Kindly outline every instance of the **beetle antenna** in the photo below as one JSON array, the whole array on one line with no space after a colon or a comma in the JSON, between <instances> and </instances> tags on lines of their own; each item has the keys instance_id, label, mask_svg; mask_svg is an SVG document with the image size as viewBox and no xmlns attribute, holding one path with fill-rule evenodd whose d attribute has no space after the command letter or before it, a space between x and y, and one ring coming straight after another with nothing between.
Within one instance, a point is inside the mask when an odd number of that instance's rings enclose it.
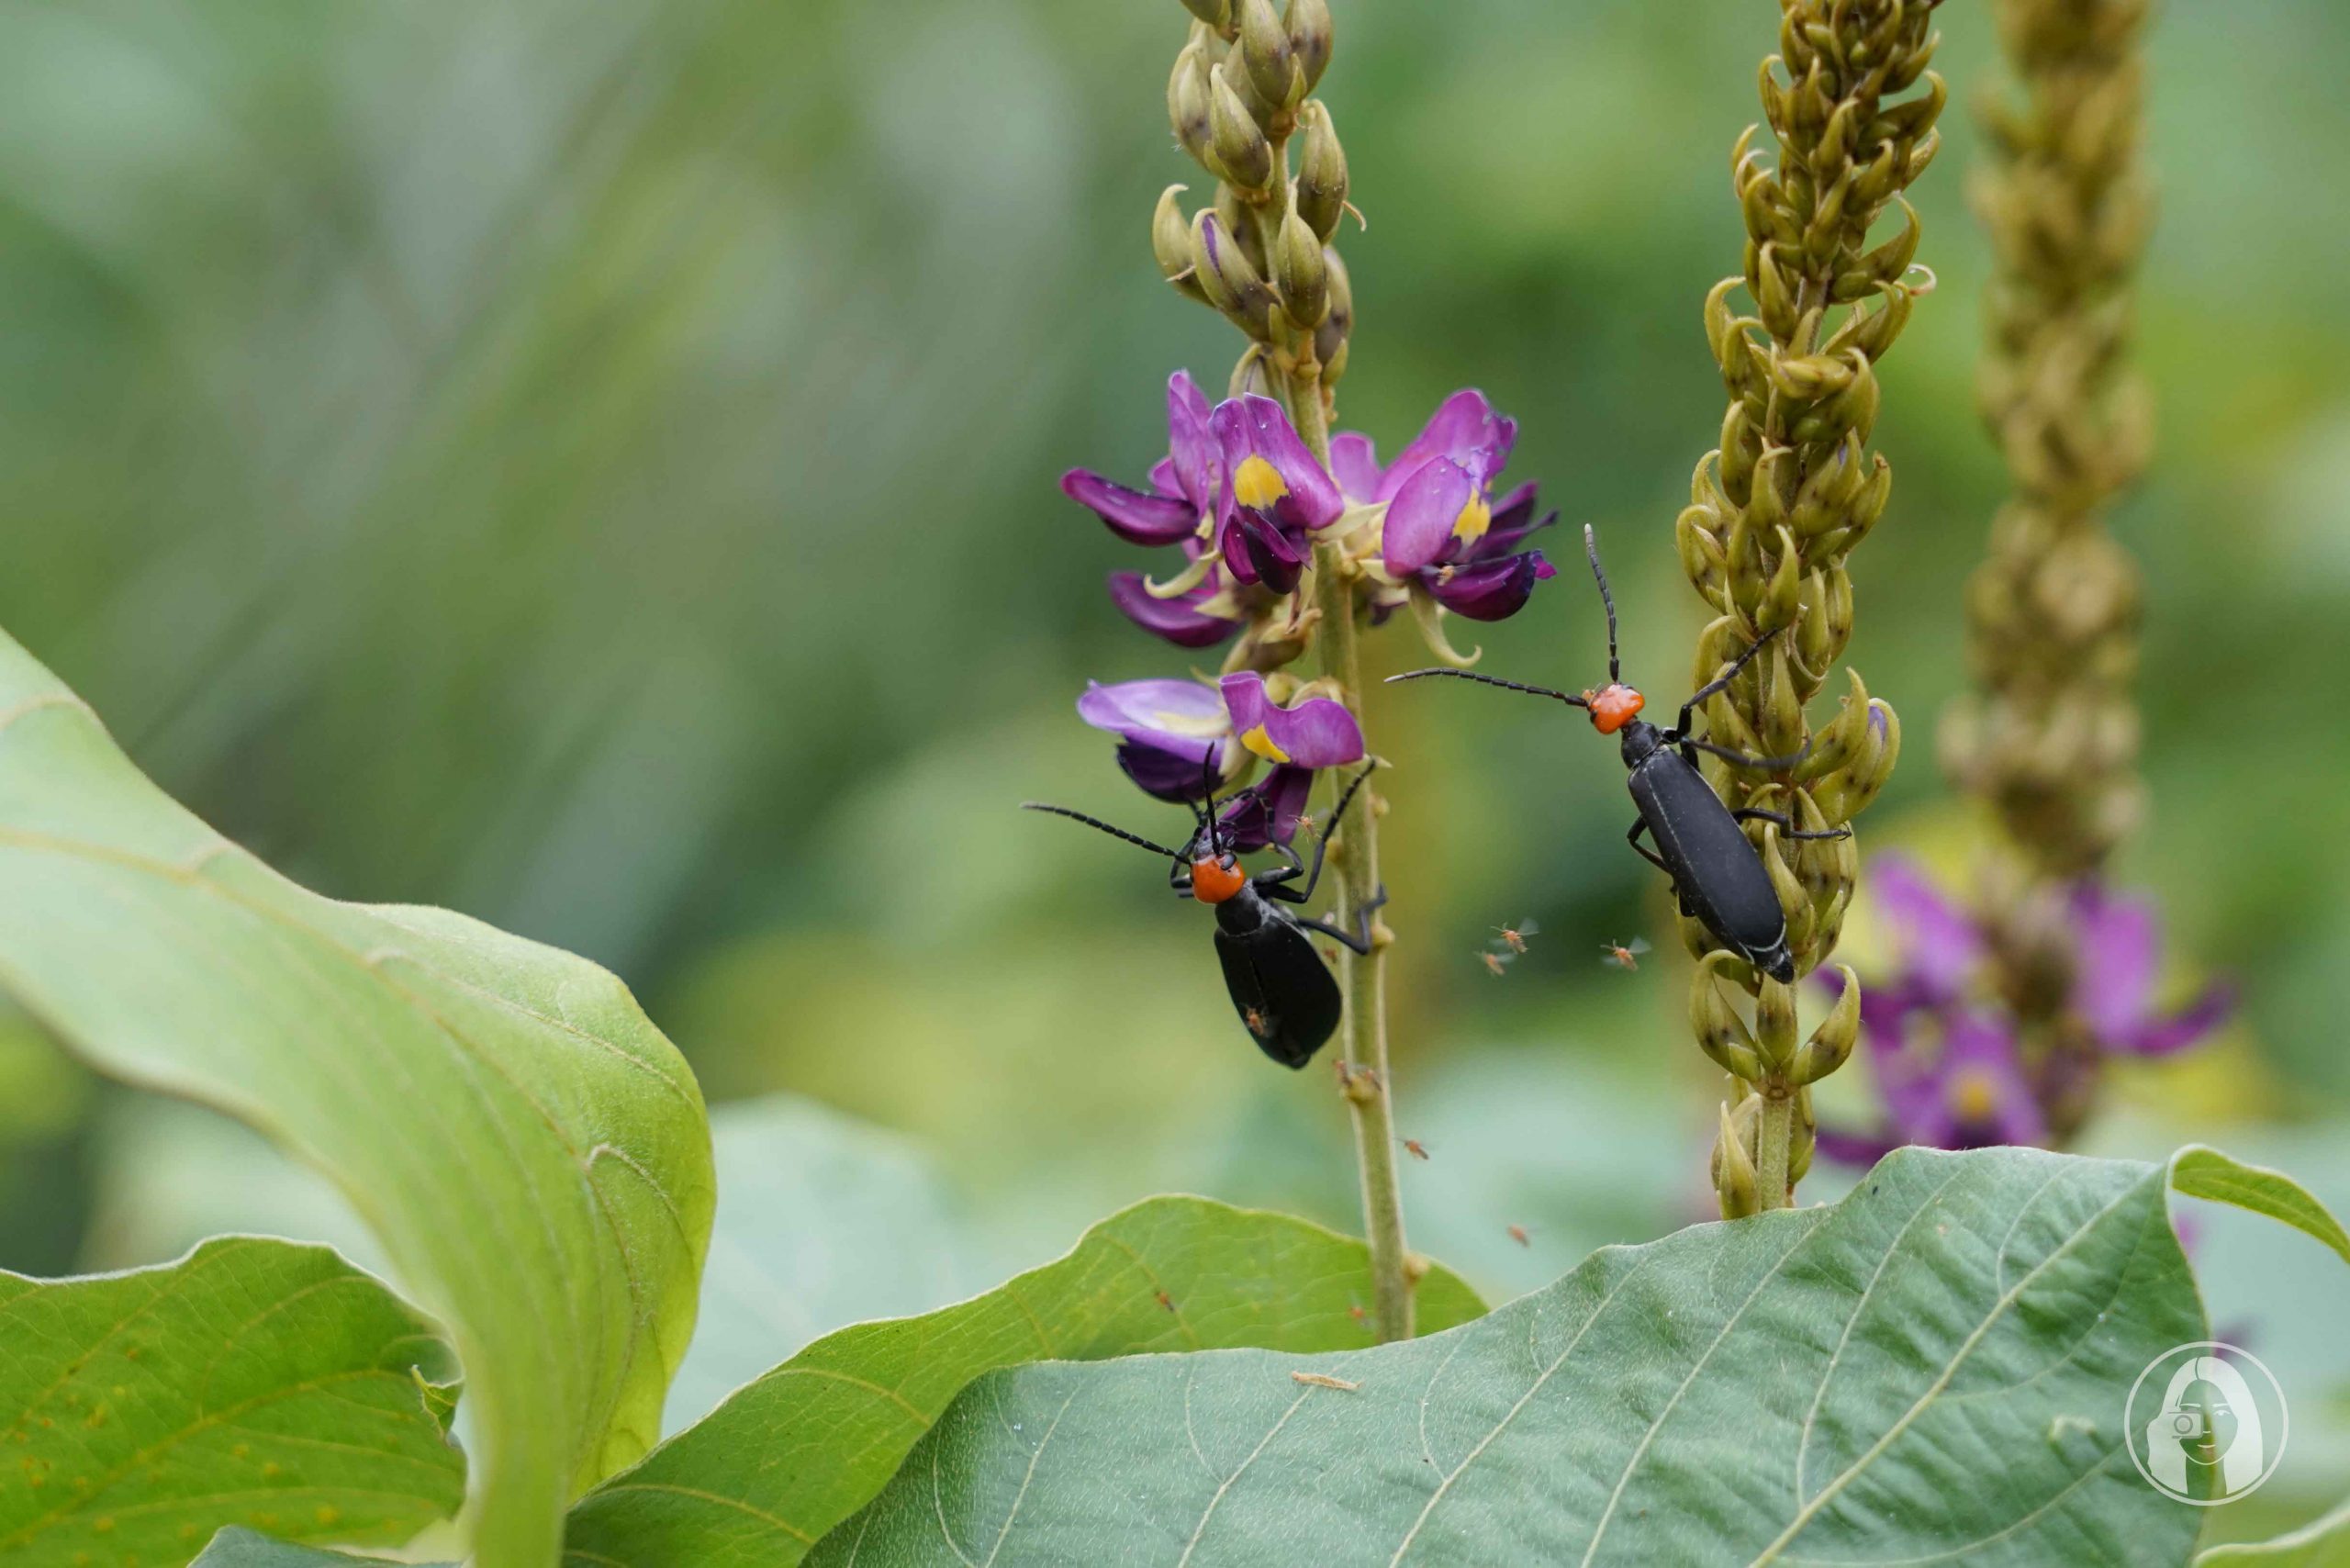
<instances>
[{"instance_id":1,"label":"beetle antenna","mask_svg":"<svg viewBox=\"0 0 2350 1568\"><path fill-rule=\"evenodd\" d=\"M1338 798L1330 814L1328 827L1320 834L1326 842L1330 833L1340 827L1344 814L1355 795L1380 764L1378 758L1372 758L1349 782Z\"/></svg>"},{"instance_id":2,"label":"beetle antenna","mask_svg":"<svg viewBox=\"0 0 2350 1568\"><path fill-rule=\"evenodd\" d=\"M1620 678L1617 642L1617 616L1611 590L1597 554L1594 526L1587 523L1584 530L1586 554L1602 595L1608 632L1609 679L1611 683L1619 683Z\"/></svg>"},{"instance_id":3,"label":"beetle antenna","mask_svg":"<svg viewBox=\"0 0 2350 1568\"><path fill-rule=\"evenodd\" d=\"M1046 803L1028 801L1021 808L1061 816L1084 823L1114 837L1154 852L1171 860L1180 861L1184 857L1178 852L1096 818L1071 809Z\"/></svg>"},{"instance_id":4,"label":"beetle antenna","mask_svg":"<svg viewBox=\"0 0 2350 1568\"><path fill-rule=\"evenodd\" d=\"M1203 802L1200 809L1202 825L1207 836L1211 858L1220 858L1222 853L1216 827L1216 804L1214 791L1216 778L1216 762L1219 747L1211 745L1203 756Z\"/></svg>"},{"instance_id":5,"label":"beetle antenna","mask_svg":"<svg viewBox=\"0 0 2350 1568\"><path fill-rule=\"evenodd\" d=\"M1386 678L1389 683L1429 677L1441 677L1460 678L1519 692L1552 699L1580 708L1588 708L1588 703L1583 698L1547 688L1524 684L1471 672L1443 667L1433 667L1395 675Z\"/></svg>"}]
</instances>

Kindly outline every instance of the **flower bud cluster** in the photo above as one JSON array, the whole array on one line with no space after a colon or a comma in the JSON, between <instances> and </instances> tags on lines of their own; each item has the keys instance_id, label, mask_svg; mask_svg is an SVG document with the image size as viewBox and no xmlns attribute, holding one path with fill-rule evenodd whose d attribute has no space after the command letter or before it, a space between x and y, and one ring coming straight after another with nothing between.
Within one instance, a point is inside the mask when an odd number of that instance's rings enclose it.
<instances>
[{"instance_id":1,"label":"flower bud cluster","mask_svg":"<svg viewBox=\"0 0 2350 1568\"><path fill-rule=\"evenodd\" d=\"M1168 83L1168 108L1177 141L1216 182L1212 199L1187 216L1181 199L1188 186L1170 185L1158 200L1150 235L1160 273L1181 292L1219 311L1252 341L1233 390L1249 389L1248 372L1259 360L1279 377L1317 386L1326 403L1345 368L1354 311L1346 270L1332 244L1347 205L1347 164L1326 106L1311 96L1332 54L1333 31L1326 0L1290 0L1278 13L1271 0L1184 0L1195 20ZM1291 141L1298 142L1296 173L1290 170Z\"/></svg>"},{"instance_id":2,"label":"flower bud cluster","mask_svg":"<svg viewBox=\"0 0 2350 1568\"><path fill-rule=\"evenodd\" d=\"M1763 62L1759 87L1765 118L1781 151L1774 167L1754 145L1761 128L1751 128L1733 151L1732 185L1748 232L1742 274L1716 286L1705 305L1706 333L1730 398L1718 448L1699 464L1675 535L1683 569L1715 615L1699 638L1693 680L1707 683L1755 639L1786 629L1705 711L1711 740L1744 753L1799 759L1768 773L1707 761L1708 778L1730 807L1776 812L1807 833L1844 827L1888 779L1899 754L1900 724L1853 673L1839 716L1815 734L1805 713L1841 658L1854 624L1848 556L1881 519L1890 496L1890 466L1869 445L1882 395L1874 371L1933 280L1915 263L1919 224L1901 194L1934 159L1945 87L1928 66L1939 40L1930 25L1935 0L1781 0L1780 52ZM1700 924L1684 917L1683 936L1703 962L1694 982L1691 1020L1701 1044L1742 1086L1714 1162L1726 1213L1785 1205L1787 1193L1760 1191L1757 1181L1798 1180L1810 1157L1808 1084L1842 1064L1857 1030L1858 986L1808 1039L1797 1041L1792 991L1715 948ZM1751 831L1785 909L1798 977L1831 953L1857 879L1858 852L1852 837L1790 840L1758 818ZM1717 988L1729 977L1753 998L1750 1029ZM1774 1126L1792 1127L1785 1150L1756 1149L1751 1141ZM1897 207L1898 227L1873 246L1872 229ZM1752 310L1738 312L1730 297L1742 286Z\"/></svg>"}]
</instances>

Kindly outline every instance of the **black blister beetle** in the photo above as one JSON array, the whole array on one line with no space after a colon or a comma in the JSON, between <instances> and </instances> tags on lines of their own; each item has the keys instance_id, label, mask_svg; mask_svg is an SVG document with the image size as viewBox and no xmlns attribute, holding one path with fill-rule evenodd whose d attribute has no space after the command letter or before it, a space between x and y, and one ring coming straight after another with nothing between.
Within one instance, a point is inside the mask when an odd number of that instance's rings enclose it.
<instances>
[{"instance_id":1,"label":"black blister beetle","mask_svg":"<svg viewBox=\"0 0 2350 1568\"><path fill-rule=\"evenodd\" d=\"M1265 1055L1292 1069L1302 1069L1337 1030L1344 1009L1338 986L1306 933L1327 935L1361 956L1371 951L1371 914L1387 901L1383 890L1358 913L1359 932L1351 933L1282 907L1308 903L1319 883L1328 836L1377 763L1372 762L1351 779L1330 815L1331 827L1318 835L1310 868L1290 846L1273 838L1269 845L1287 864L1252 875L1239 866L1237 853L1222 841L1213 793L1198 811L1198 829L1181 850L1167 847L1069 808L1038 802L1024 802L1024 808L1068 817L1170 859L1170 890L1215 909L1215 948L1237 1014ZM1304 876L1303 890L1287 885Z\"/></svg>"},{"instance_id":2,"label":"black blister beetle","mask_svg":"<svg viewBox=\"0 0 2350 1568\"><path fill-rule=\"evenodd\" d=\"M1672 878L1682 913L1695 918L1726 947L1783 983L1794 980L1794 961L1787 946L1785 913L1758 851L1739 823L1745 820L1771 821L1790 839L1849 837L1849 827L1819 832L1799 831L1783 812L1727 806L1697 769L1699 751L1760 772L1794 767L1809 749L1784 757L1755 757L1688 735L1697 707L1722 690L1777 633L1756 639L1724 671L1684 700L1673 727L1661 728L1638 718L1646 699L1620 680L1616 611L1590 526L1585 527L1586 552L1606 607L1608 633L1608 685L1576 695L1454 669L1424 669L1389 678L1395 681L1434 677L1461 678L1555 700L1585 710L1601 734L1619 734L1628 788L1640 814L1627 835L1633 847ZM1644 832L1655 840L1653 852L1639 841Z\"/></svg>"}]
</instances>

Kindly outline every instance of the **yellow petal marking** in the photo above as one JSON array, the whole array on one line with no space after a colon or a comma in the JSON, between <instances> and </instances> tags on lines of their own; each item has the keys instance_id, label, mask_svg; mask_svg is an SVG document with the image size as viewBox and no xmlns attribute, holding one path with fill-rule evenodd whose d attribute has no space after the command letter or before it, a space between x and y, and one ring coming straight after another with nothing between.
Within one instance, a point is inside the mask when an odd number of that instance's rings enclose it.
<instances>
[{"instance_id":1,"label":"yellow petal marking","mask_svg":"<svg viewBox=\"0 0 2350 1568\"><path fill-rule=\"evenodd\" d=\"M1250 454L1238 467L1233 475L1233 497L1238 504L1255 510L1264 510L1289 494L1289 488L1277 469L1261 455Z\"/></svg>"},{"instance_id":2,"label":"yellow petal marking","mask_svg":"<svg viewBox=\"0 0 2350 1568\"><path fill-rule=\"evenodd\" d=\"M1292 761L1291 756L1270 740L1265 726L1261 723L1248 729L1240 736L1243 745L1249 751L1265 759L1277 764L1286 764Z\"/></svg>"},{"instance_id":3,"label":"yellow petal marking","mask_svg":"<svg viewBox=\"0 0 2350 1568\"><path fill-rule=\"evenodd\" d=\"M1457 516L1451 531L1452 534L1465 543L1473 543L1488 532L1492 520L1491 506L1482 494L1473 494Z\"/></svg>"}]
</instances>

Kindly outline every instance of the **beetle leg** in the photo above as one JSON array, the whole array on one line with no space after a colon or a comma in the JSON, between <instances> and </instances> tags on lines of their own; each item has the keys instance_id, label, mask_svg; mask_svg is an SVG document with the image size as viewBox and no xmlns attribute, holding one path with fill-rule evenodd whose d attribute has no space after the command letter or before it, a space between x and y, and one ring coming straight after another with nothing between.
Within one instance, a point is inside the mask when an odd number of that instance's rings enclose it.
<instances>
[{"instance_id":1,"label":"beetle leg","mask_svg":"<svg viewBox=\"0 0 2350 1568\"><path fill-rule=\"evenodd\" d=\"M1740 767L1760 772L1780 772L1793 767L1804 760L1812 749L1813 740L1809 738L1796 753L1773 757L1751 756L1699 739L1675 734L1672 743L1686 751L1692 748L1712 755Z\"/></svg>"},{"instance_id":2,"label":"beetle leg","mask_svg":"<svg viewBox=\"0 0 2350 1568\"><path fill-rule=\"evenodd\" d=\"M1306 867L1292 846L1274 839L1270 846L1288 861L1287 866L1257 874L1252 879L1260 891L1271 892L1280 897L1275 890L1279 886L1305 874Z\"/></svg>"},{"instance_id":3,"label":"beetle leg","mask_svg":"<svg viewBox=\"0 0 2350 1568\"><path fill-rule=\"evenodd\" d=\"M1732 661L1729 668L1714 679L1692 693L1681 708L1675 727L1676 732L1685 732L1691 723L1695 710L1704 702L1725 689L1748 663L1779 633L1773 632L1756 639Z\"/></svg>"},{"instance_id":4,"label":"beetle leg","mask_svg":"<svg viewBox=\"0 0 2350 1568\"><path fill-rule=\"evenodd\" d=\"M1321 875L1329 835L1339 828L1345 812L1358 790L1380 764L1373 758L1353 778L1340 796L1329 817L1327 825L1316 835L1316 847L1303 896L1292 902L1304 902L1310 900Z\"/></svg>"},{"instance_id":5,"label":"beetle leg","mask_svg":"<svg viewBox=\"0 0 2350 1568\"><path fill-rule=\"evenodd\" d=\"M1822 840L1846 838L1852 836L1852 829L1848 825L1822 831L1798 830L1785 813L1758 808L1740 808L1732 810L1731 815L1738 820L1760 820L1769 822L1780 827L1783 837L1800 840Z\"/></svg>"},{"instance_id":6,"label":"beetle leg","mask_svg":"<svg viewBox=\"0 0 2350 1568\"><path fill-rule=\"evenodd\" d=\"M1648 831L1649 825L1644 816L1636 820L1627 835L1627 842L1641 856L1671 877L1672 869L1657 854L1639 842L1641 834Z\"/></svg>"},{"instance_id":7,"label":"beetle leg","mask_svg":"<svg viewBox=\"0 0 2350 1568\"><path fill-rule=\"evenodd\" d=\"M1372 921L1375 912L1388 902L1388 895L1382 884L1372 900L1357 911L1358 933L1350 934L1324 921L1299 918L1295 922L1300 927L1330 936L1360 956L1368 957L1372 950Z\"/></svg>"}]
</instances>

